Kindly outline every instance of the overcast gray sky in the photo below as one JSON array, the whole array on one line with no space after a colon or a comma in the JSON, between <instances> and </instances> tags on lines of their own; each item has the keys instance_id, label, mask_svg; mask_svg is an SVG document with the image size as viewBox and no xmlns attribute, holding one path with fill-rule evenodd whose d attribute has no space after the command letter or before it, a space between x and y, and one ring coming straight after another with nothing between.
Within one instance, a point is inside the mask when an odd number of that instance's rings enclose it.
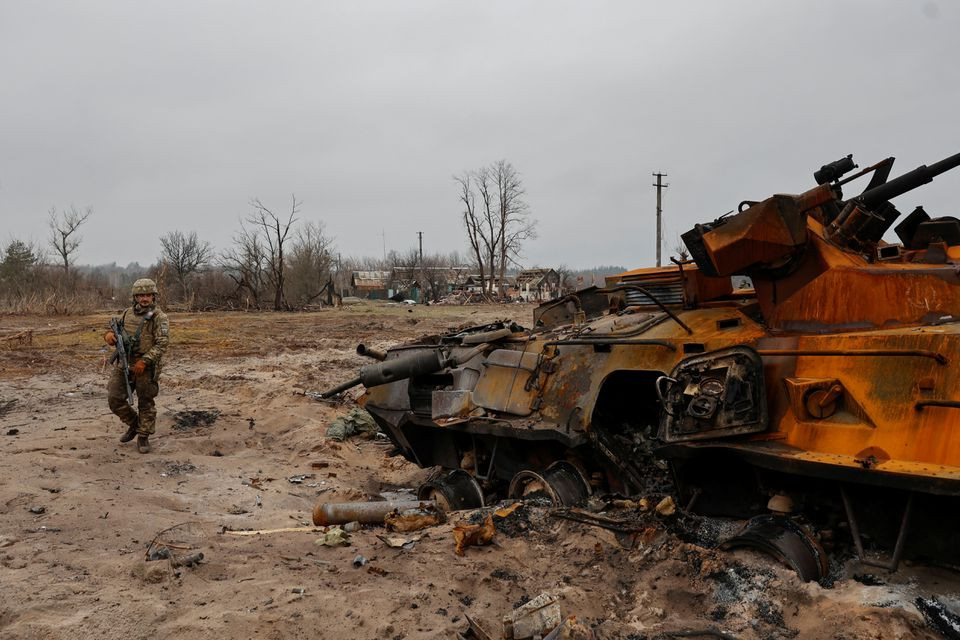
<instances>
[{"instance_id":1,"label":"overcast gray sky","mask_svg":"<svg viewBox=\"0 0 960 640\"><path fill-rule=\"evenodd\" d=\"M753 2L408 2L195 2L44 2L0 0L0 238L46 238L48 209L92 206L77 262L153 262L159 254L159 236L172 230L194 231L220 249L227 247L253 196L279 211L288 208L291 194L303 201L302 218L322 221L343 255L381 255L384 249L409 250L423 229L425 252L465 249L453 174L506 158L521 172L540 236L525 249L526 265L652 265L655 256L653 171L668 173L664 202L669 250L680 232L734 208L739 201L813 187L812 171L850 152L862 167L894 154L897 174L960 151L960 2L859 1ZM906 212L921 203L933 214L958 214L959 170L895 201Z\"/></svg>"}]
</instances>

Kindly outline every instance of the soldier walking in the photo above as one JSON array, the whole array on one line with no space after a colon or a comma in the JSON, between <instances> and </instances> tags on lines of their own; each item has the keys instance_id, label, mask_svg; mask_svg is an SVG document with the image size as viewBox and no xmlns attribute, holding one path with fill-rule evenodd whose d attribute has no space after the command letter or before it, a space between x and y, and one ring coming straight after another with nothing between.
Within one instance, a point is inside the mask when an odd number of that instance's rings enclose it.
<instances>
[{"instance_id":1,"label":"soldier walking","mask_svg":"<svg viewBox=\"0 0 960 640\"><path fill-rule=\"evenodd\" d=\"M136 280L132 288L133 306L127 309L116 319L126 352L130 375L129 384L136 392L138 411L134 410L127 400L127 383L123 366L118 362L111 373L107 387L107 398L110 409L128 428L119 440L122 444L137 438L137 448L140 453L150 452L149 436L155 432L156 410L154 400L159 391L158 381L161 370L163 356L169 341L169 322L167 316L157 305L158 290L154 281L146 278ZM103 337L110 346L116 346L118 336L111 329Z\"/></svg>"}]
</instances>

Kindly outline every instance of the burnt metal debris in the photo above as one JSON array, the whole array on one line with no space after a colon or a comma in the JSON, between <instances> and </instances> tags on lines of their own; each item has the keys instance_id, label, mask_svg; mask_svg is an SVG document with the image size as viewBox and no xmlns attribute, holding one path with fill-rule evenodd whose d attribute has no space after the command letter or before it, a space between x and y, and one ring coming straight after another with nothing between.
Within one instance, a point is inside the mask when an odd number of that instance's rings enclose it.
<instances>
[{"instance_id":1,"label":"burnt metal debris","mask_svg":"<svg viewBox=\"0 0 960 640\"><path fill-rule=\"evenodd\" d=\"M742 202L737 212L695 226L682 236L692 259L609 277L604 288L590 287L537 307L532 330L507 322L479 326L380 351L361 345L357 351L373 359L355 378L325 393L329 397L361 383L367 388L362 404L405 457L419 465L444 469L419 495L452 505L477 507L507 498L540 496L566 509L599 492L640 495L669 486L678 505L701 514L749 518L767 513L768 501L791 506L779 525L753 526L748 534L794 564L807 538L783 523L803 516L808 531L840 532L861 558L894 571L903 557L958 559L945 534L960 524L960 386L960 219L932 215L919 206L903 219L892 201L960 164L960 153L891 179L892 157L858 171L851 156L824 165L815 175L816 185L803 193ZM870 179L859 195L843 196L853 179ZM815 578L825 571L818 556L805 574ZM892 227L900 243L882 239Z\"/></svg>"},{"instance_id":2,"label":"burnt metal debris","mask_svg":"<svg viewBox=\"0 0 960 640\"><path fill-rule=\"evenodd\" d=\"M809 531L791 519L775 515L760 515L750 519L743 531L720 544L722 549L729 549L743 547L752 548L770 555L791 568L805 581L820 581L827 577L829 569L826 553Z\"/></svg>"}]
</instances>

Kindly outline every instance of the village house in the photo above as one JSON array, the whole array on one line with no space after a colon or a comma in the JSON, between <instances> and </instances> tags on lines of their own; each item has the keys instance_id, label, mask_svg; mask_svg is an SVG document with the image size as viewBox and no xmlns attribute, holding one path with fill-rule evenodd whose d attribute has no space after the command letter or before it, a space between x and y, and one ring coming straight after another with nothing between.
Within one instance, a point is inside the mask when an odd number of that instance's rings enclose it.
<instances>
[{"instance_id":1,"label":"village house","mask_svg":"<svg viewBox=\"0 0 960 640\"><path fill-rule=\"evenodd\" d=\"M561 286L559 274L553 269L549 268L524 269L515 278L517 295L528 301L540 301L551 300L559 297Z\"/></svg>"},{"instance_id":2,"label":"village house","mask_svg":"<svg viewBox=\"0 0 960 640\"><path fill-rule=\"evenodd\" d=\"M391 272L384 270L377 270L375 271L354 271L351 276L350 287L352 295L363 298L372 299L388 299L394 294L390 289Z\"/></svg>"}]
</instances>

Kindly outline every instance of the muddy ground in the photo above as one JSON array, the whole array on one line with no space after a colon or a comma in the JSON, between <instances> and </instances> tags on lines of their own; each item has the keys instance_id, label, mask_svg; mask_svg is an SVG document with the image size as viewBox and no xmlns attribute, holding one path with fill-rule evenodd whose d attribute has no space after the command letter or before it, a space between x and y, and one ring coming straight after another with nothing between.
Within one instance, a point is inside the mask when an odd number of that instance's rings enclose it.
<instances>
[{"instance_id":1,"label":"muddy ground","mask_svg":"<svg viewBox=\"0 0 960 640\"><path fill-rule=\"evenodd\" d=\"M353 438L339 444L324 437L327 424L353 406L320 403L296 391L320 390L352 377L363 362L353 351L360 340L379 348L460 325L509 318L528 324L531 309L525 306L415 307L370 304L305 314L170 314L172 342L162 379L157 432L148 456L117 442L123 429L106 407L103 334L108 315L73 318L0 317L0 338L33 329L32 340L0 340L0 638L454 638L467 629L466 615L499 638L502 616L545 591L557 595L564 615L573 614L599 638L664 638L677 631L713 629L737 638L939 638L914 606L915 598L935 596L956 608L960 582L955 571L910 565L893 575L863 569L851 560L837 567L832 588L802 582L790 571L750 551L720 552L704 546L710 537L683 535L700 526L695 520L643 514L644 532L630 549L611 531L551 517L545 508L521 507L489 546L469 548L462 557L454 554L453 522L427 529L411 549L392 549L379 538L384 529L372 526L352 534L349 547L318 546L318 532L300 531L241 536L230 531L305 527L316 501L367 500L402 487L416 487L429 473L390 453L383 439ZM202 551L201 564L175 568L170 559L146 560L151 541L167 545L175 558ZM706 527L736 527L736 523L702 523Z\"/></svg>"}]
</instances>

